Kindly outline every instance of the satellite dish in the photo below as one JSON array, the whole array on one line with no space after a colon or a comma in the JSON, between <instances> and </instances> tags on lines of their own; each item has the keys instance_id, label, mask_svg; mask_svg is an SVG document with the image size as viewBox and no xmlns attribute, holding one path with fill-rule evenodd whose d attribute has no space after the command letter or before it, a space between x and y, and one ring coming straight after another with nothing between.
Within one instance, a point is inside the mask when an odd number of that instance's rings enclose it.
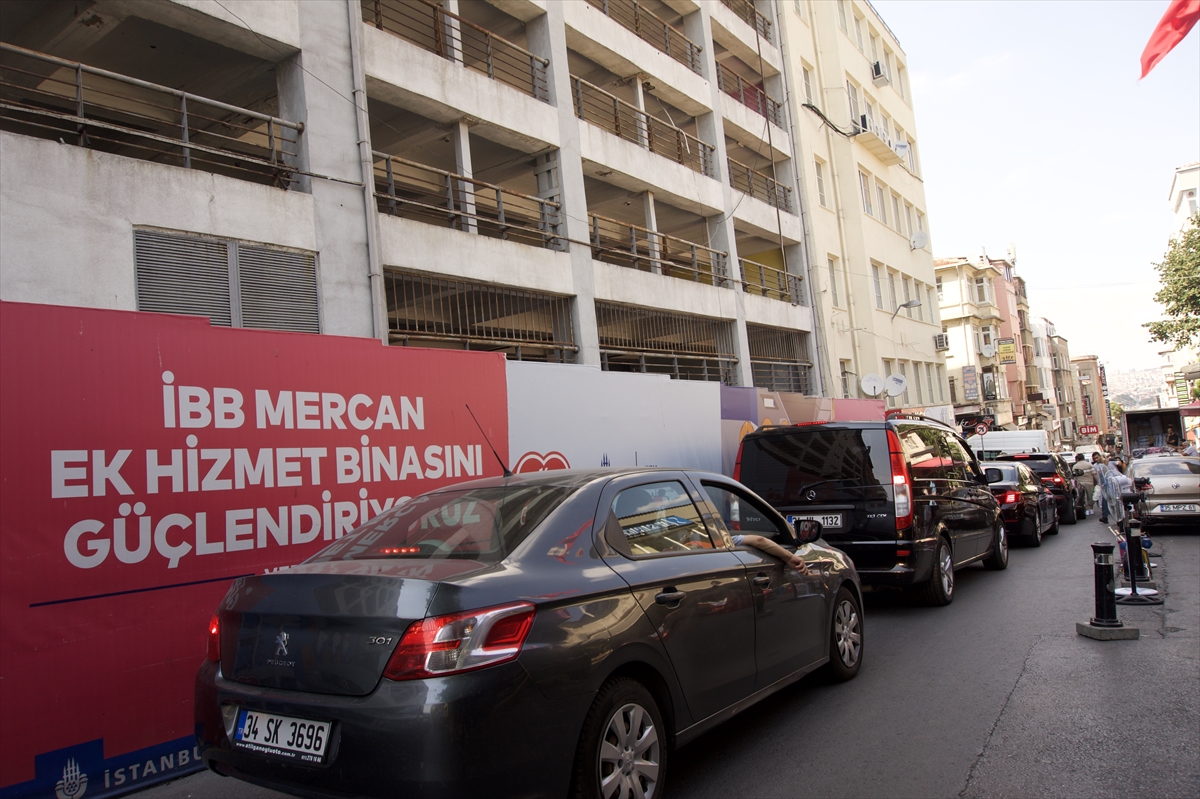
<instances>
[{"instance_id":1,"label":"satellite dish","mask_svg":"<svg viewBox=\"0 0 1200 799\"><path fill-rule=\"evenodd\" d=\"M929 242L929 237L927 232L922 230L914 233L910 240L910 243L913 250L925 247Z\"/></svg>"},{"instance_id":2,"label":"satellite dish","mask_svg":"<svg viewBox=\"0 0 1200 799\"><path fill-rule=\"evenodd\" d=\"M893 373L888 376L886 380L886 391L889 396L894 397L903 393L907 387L907 379L904 375Z\"/></svg>"},{"instance_id":3,"label":"satellite dish","mask_svg":"<svg viewBox=\"0 0 1200 799\"><path fill-rule=\"evenodd\" d=\"M882 377L875 373L868 373L862 377L860 384L863 392L872 397L878 396L884 390L884 381Z\"/></svg>"},{"instance_id":4,"label":"satellite dish","mask_svg":"<svg viewBox=\"0 0 1200 799\"><path fill-rule=\"evenodd\" d=\"M993 343L982 344L981 351L984 356L989 358L994 357L997 351L997 346Z\"/></svg>"}]
</instances>

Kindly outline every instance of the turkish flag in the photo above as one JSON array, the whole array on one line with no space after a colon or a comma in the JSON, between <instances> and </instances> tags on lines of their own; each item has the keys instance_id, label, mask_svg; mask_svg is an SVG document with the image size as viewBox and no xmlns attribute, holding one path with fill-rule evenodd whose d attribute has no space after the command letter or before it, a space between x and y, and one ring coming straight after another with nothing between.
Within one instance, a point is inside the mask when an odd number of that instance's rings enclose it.
<instances>
[{"instance_id":1,"label":"turkish flag","mask_svg":"<svg viewBox=\"0 0 1200 799\"><path fill-rule=\"evenodd\" d=\"M1171 0L1169 7L1153 32L1141 56L1142 79L1184 38L1200 18L1200 0Z\"/></svg>"}]
</instances>

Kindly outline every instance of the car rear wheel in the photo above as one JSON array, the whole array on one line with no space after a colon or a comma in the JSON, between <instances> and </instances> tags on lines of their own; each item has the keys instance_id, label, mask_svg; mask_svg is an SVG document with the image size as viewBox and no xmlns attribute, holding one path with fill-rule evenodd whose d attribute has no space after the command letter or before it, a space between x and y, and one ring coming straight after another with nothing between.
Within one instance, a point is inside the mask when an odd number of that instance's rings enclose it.
<instances>
[{"instance_id":1,"label":"car rear wheel","mask_svg":"<svg viewBox=\"0 0 1200 799\"><path fill-rule=\"evenodd\" d=\"M954 583L954 568L951 550L948 542L939 536L936 550L932 577L923 588L924 597L927 603L936 606L942 606L950 604L953 599Z\"/></svg>"},{"instance_id":2,"label":"car rear wheel","mask_svg":"<svg viewBox=\"0 0 1200 799\"><path fill-rule=\"evenodd\" d=\"M579 799L631 799L635 797L654 799L663 794L668 753L666 731L656 701L642 683L630 678L618 678L607 683L601 688L585 720L578 747L573 778L573 795Z\"/></svg>"},{"instance_id":3,"label":"car rear wheel","mask_svg":"<svg viewBox=\"0 0 1200 799\"><path fill-rule=\"evenodd\" d=\"M1009 548L1007 532L1003 524L998 522L994 531L993 547L992 552L983 562L985 568L991 570L1001 570L1006 569L1008 564Z\"/></svg>"},{"instance_id":4,"label":"car rear wheel","mask_svg":"<svg viewBox=\"0 0 1200 799\"><path fill-rule=\"evenodd\" d=\"M1077 523L1073 502L1073 499L1071 499L1064 510L1058 514L1059 523L1064 523L1069 525L1073 525Z\"/></svg>"},{"instance_id":5,"label":"car rear wheel","mask_svg":"<svg viewBox=\"0 0 1200 799\"><path fill-rule=\"evenodd\" d=\"M863 646L863 619L860 605L852 591L842 585L836 595L830 637L830 659L825 669L826 673L832 680L840 682L855 678L861 666Z\"/></svg>"},{"instance_id":6,"label":"car rear wheel","mask_svg":"<svg viewBox=\"0 0 1200 799\"><path fill-rule=\"evenodd\" d=\"M1057 509L1055 509L1051 516L1052 522L1050 527L1046 531L1046 535L1057 535L1060 531L1060 524Z\"/></svg>"}]
</instances>

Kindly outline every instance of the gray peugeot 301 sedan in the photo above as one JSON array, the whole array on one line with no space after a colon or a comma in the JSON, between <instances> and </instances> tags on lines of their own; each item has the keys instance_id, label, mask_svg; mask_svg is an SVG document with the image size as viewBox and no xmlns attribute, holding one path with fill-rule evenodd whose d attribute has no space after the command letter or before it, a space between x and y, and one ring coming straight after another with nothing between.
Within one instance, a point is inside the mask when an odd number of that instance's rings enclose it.
<instances>
[{"instance_id":1,"label":"gray peugeot 301 sedan","mask_svg":"<svg viewBox=\"0 0 1200 799\"><path fill-rule=\"evenodd\" d=\"M798 533L764 501L730 478L702 472L645 468L547 472L463 483L419 496L376 517L296 567L234 581L210 624L208 655L195 680L196 733L206 766L219 773L303 796L661 796L672 750L822 665L834 680L851 679L862 665L863 623L860 582L849 557L819 541L820 524L803 521ZM772 540L805 561L799 570L766 553Z\"/></svg>"}]
</instances>

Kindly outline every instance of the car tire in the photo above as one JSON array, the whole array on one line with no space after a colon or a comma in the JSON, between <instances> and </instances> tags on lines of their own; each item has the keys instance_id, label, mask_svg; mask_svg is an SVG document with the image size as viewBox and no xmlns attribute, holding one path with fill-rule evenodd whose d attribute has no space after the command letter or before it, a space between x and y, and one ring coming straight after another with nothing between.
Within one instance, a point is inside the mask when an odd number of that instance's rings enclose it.
<instances>
[{"instance_id":1,"label":"car tire","mask_svg":"<svg viewBox=\"0 0 1200 799\"><path fill-rule=\"evenodd\" d=\"M655 699L643 684L631 678L615 678L601 687L585 719L577 750L571 795L577 799L600 799L605 796L643 796L654 799L663 795L667 770L668 735Z\"/></svg>"},{"instance_id":2,"label":"car tire","mask_svg":"<svg viewBox=\"0 0 1200 799\"><path fill-rule=\"evenodd\" d=\"M1073 504L1069 505L1065 514L1060 514L1059 522L1071 525L1077 524L1077 520Z\"/></svg>"},{"instance_id":3,"label":"car tire","mask_svg":"<svg viewBox=\"0 0 1200 799\"><path fill-rule=\"evenodd\" d=\"M939 537L936 549L932 575L929 581L922 588L923 596L926 603L935 606L944 606L952 603L954 588L954 577L953 560L950 546L945 538Z\"/></svg>"},{"instance_id":4,"label":"car tire","mask_svg":"<svg viewBox=\"0 0 1200 799\"><path fill-rule=\"evenodd\" d=\"M861 667L863 650L863 615L860 603L851 590L843 585L836 594L830 632L830 658L824 669L825 674L833 681L842 682L852 679L857 675Z\"/></svg>"},{"instance_id":5,"label":"car tire","mask_svg":"<svg viewBox=\"0 0 1200 799\"><path fill-rule=\"evenodd\" d=\"M1045 534L1050 535L1057 535L1060 531L1060 522L1057 510L1052 514L1052 525L1047 529Z\"/></svg>"},{"instance_id":6,"label":"car tire","mask_svg":"<svg viewBox=\"0 0 1200 799\"><path fill-rule=\"evenodd\" d=\"M1031 526L1032 532L1025 535L1025 540L1028 546L1036 548L1041 546L1043 535L1041 528L1041 519L1033 520Z\"/></svg>"},{"instance_id":7,"label":"car tire","mask_svg":"<svg viewBox=\"0 0 1200 799\"><path fill-rule=\"evenodd\" d=\"M1075 515L1077 520L1085 520L1087 515L1087 510L1085 504L1082 503L1075 506Z\"/></svg>"},{"instance_id":8,"label":"car tire","mask_svg":"<svg viewBox=\"0 0 1200 799\"><path fill-rule=\"evenodd\" d=\"M1003 570L1007 568L1009 556L1009 543L1006 529L1002 523L997 523L993 537L993 545L991 554L983 560L984 568L990 570Z\"/></svg>"}]
</instances>

